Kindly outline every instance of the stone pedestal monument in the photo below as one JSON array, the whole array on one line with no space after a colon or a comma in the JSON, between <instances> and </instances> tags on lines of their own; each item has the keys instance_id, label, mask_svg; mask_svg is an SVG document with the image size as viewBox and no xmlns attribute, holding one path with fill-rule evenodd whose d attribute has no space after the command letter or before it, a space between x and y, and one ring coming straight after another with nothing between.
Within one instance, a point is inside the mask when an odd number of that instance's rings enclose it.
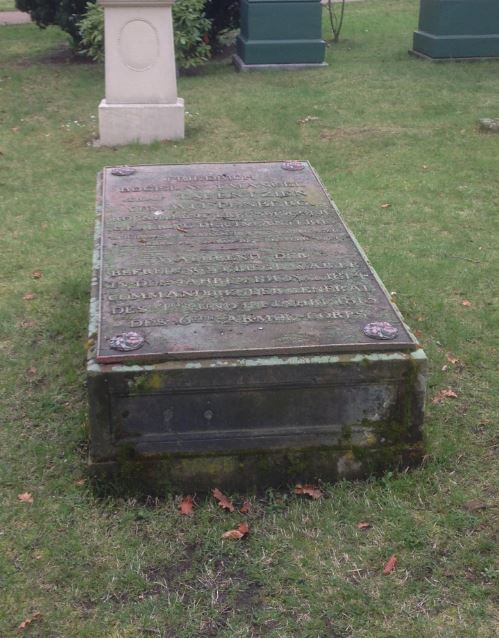
<instances>
[{"instance_id":1,"label":"stone pedestal monument","mask_svg":"<svg viewBox=\"0 0 499 638\"><path fill-rule=\"evenodd\" d=\"M99 120L100 142L104 145L121 145L135 142L148 143L159 140L184 138L184 102L177 94L172 17L172 6L175 0L98 0L105 10L105 97L99 105Z\"/></svg>"},{"instance_id":2,"label":"stone pedestal monument","mask_svg":"<svg viewBox=\"0 0 499 638\"><path fill-rule=\"evenodd\" d=\"M418 30L414 32L413 49L409 52L417 56L434 60L482 58L490 58L499 57L499 0L421 0Z\"/></svg>"}]
</instances>

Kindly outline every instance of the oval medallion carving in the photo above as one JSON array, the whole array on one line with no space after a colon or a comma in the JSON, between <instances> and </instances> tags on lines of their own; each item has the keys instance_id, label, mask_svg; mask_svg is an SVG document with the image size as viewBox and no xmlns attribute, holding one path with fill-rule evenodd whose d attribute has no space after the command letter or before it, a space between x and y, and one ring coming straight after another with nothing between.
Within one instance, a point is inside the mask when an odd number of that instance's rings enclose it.
<instances>
[{"instance_id":1,"label":"oval medallion carving","mask_svg":"<svg viewBox=\"0 0 499 638\"><path fill-rule=\"evenodd\" d=\"M124 64L133 71L144 71L152 67L156 62L159 56L159 37L156 29L152 24L145 20L141 19L133 19L126 23L122 28L119 35L119 48L120 56Z\"/></svg>"}]
</instances>

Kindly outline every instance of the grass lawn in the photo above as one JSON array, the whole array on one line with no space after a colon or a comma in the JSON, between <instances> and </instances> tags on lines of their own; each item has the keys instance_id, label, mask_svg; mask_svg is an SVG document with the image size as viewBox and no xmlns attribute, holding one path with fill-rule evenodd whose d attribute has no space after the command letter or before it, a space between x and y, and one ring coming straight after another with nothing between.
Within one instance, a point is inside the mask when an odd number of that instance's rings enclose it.
<instances>
[{"instance_id":1,"label":"grass lawn","mask_svg":"<svg viewBox=\"0 0 499 638\"><path fill-rule=\"evenodd\" d=\"M0 0L0 11L12 11L16 10L15 4L15 0Z\"/></svg>"},{"instance_id":2,"label":"grass lawn","mask_svg":"<svg viewBox=\"0 0 499 638\"><path fill-rule=\"evenodd\" d=\"M95 149L97 104L103 95L103 66L72 62L64 51L65 36L56 29L39 30L35 25L0 27L0 343L2 362L0 376L0 635L45 638L248 637L351 638L488 637L497 636L497 465L497 372L497 213L499 206L499 135L478 133L477 118L499 116L499 60L472 64L431 64L407 56L420 4L415 0L378 0L348 4L342 42L328 50L329 68L305 72L235 74L227 63L213 64L196 76L179 78L179 94L186 100L186 138L182 142ZM421 468L362 483L325 485L325 498L311 502L284 490L251 497L250 534L243 542L221 540L222 533L240 522L242 515L224 513L213 500L199 498L194 517L180 517L177 494L158 499L99 496L85 478L86 440L85 354L94 213L95 175L102 165L207 161L266 160L305 158L315 167L412 328L417 331L431 362L426 430L427 459ZM383 565L393 553L399 560L391 575L383 575ZM458 395L433 404L431 398L448 387ZM17 499L24 492L32 494L33 504ZM371 529L358 530L358 521L369 521ZM319 118L299 124L307 115Z\"/></svg>"}]
</instances>

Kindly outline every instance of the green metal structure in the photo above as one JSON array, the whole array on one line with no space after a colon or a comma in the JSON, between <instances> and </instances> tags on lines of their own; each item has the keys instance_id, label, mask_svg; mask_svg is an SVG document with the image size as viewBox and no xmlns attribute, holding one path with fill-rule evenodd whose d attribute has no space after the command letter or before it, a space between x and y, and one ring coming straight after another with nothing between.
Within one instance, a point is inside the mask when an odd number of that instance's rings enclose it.
<instances>
[{"instance_id":1,"label":"green metal structure","mask_svg":"<svg viewBox=\"0 0 499 638\"><path fill-rule=\"evenodd\" d=\"M413 47L411 53L436 60L441 59L459 59L499 57L499 0L421 0L420 5L419 29L414 32Z\"/></svg>"},{"instance_id":2,"label":"green metal structure","mask_svg":"<svg viewBox=\"0 0 499 638\"><path fill-rule=\"evenodd\" d=\"M235 61L240 68L262 65L296 66L307 65L324 65L325 49L321 26L322 8L319 0L241 0L241 30L237 40L237 54Z\"/></svg>"}]
</instances>

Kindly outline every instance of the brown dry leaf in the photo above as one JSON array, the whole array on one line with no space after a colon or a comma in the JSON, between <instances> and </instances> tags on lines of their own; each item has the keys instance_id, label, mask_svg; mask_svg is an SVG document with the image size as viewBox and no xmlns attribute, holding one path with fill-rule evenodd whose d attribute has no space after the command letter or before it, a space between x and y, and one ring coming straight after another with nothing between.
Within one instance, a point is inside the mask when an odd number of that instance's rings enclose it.
<instances>
[{"instance_id":1,"label":"brown dry leaf","mask_svg":"<svg viewBox=\"0 0 499 638\"><path fill-rule=\"evenodd\" d=\"M32 274L32 278L35 279L41 279L43 276L43 272L41 271L33 271Z\"/></svg>"},{"instance_id":2,"label":"brown dry leaf","mask_svg":"<svg viewBox=\"0 0 499 638\"><path fill-rule=\"evenodd\" d=\"M192 495L188 495L183 497L180 503L179 508L181 514L184 515L189 515L193 514L194 501Z\"/></svg>"},{"instance_id":3,"label":"brown dry leaf","mask_svg":"<svg viewBox=\"0 0 499 638\"><path fill-rule=\"evenodd\" d=\"M395 568L397 563L397 559L396 555L392 555L388 560L384 566L383 573L386 575L391 573Z\"/></svg>"},{"instance_id":4,"label":"brown dry leaf","mask_svg":"<svg viewBox=\"0 0 499 638\"><path fill-rule=\"evenodd\" d=\"M370 523L361 521L362 522L357 523L356 527L361 530L364 530L369 529L373 526Z\"/></svg>"},{"instance_id":5,"label":"brown dry leaf","mask_svg":"<svg viewBox=\"0 0 499 638\"><path fill-rule=\"evenodd\" d=\"M435 395L432 400L432 403L436 404L441 402L446 398L457 398L458 396L456 392L454 392L451 388L447 388L442 390Z\"/></svg>"},{"instance_id":6,"label":"brown dry leaf","mask_svg":"<svg viewBox=\"0 0 499 638\"><path fill-rule=\"evenodd\" d=\"M392 206L391 205L390 203L385 203L380 206L382 209L386 209Z\"/></svg>"},{"instance_id":7,"label":"brown dry leaf","mask_svg":"<svg viewBox=\"0 0 499 638\"><path fill-rule=\"evenodd\" d=\"M470 307L472 305L471 301L467 300L463 300L460 304L466 307Z\"/></svg>"},{"instance_id":8,"label":"brown dry leaf","mask_svg":"<svg viewBox=\"0 0 499 638\"><path fill-rule=\"evenodd\" d=\"M38 323L34 320L24 319L26 320L23 320L18 324L20 328L26 329L35 327L37 324Z\"/></svg>"},{"instance_id":9,"label":"brown dry leaf","mask_svg":"<svg viewBox=\"0 0 499 638\"><path fill-rule=\"evenodd\" d=\"M26 374L28 378L29 379L33 379L37 374L37 368L35 367L31 367L26 370Z\"/></svg>"},{"instance_id":10,"label":"brown dry leaf","mask_svg":"<svg viewBox=\"0 0 499 638\"><path fill-rule=\"evenodd\" d=\"M464 509L469 512L473 512L483 510L487 508L487 504L477 499L475 499L467 502L463 504L463 509Z\"/></svg>"},{"instance_id":11,"label":"brown dry leaf","mask_svg":"<svg viewBox=\"0 0 499 638\"><path fill-rule=\"evenodd\" d=\"M25 293L23 297L24 300L31 300L35 299L36 296L35 293L28 292L30 293Z\"/></svg>"},{"instance_id":12,"label":"brown dry leaf","mask_svg":"<svg viewBox=\"0 0 499 638\"><path fill-rule=\"evenodd\" d=\"M32 494L28 492L24 492L26 493L17 494L19 495L17 497L19 501L28 503L32 504L34 501Z\"/></svg>"},{"instance_id":13,"label":"brown dry leaf","mask_svg":"<svg viewBox=\"0 0 499 638\"><path fill-rule=\"evenodd\" d=\"M305 495L309 496L313 499L316 500L322 497L323 493L318 487L311 485L305 485L297 484L294 489L294 493L300 495Z\"/></svg>"},{"instance_id":14,"label":"brown dry leaf","mask_svg":"<svg viewBox=\"0 0 499 638\"><path fill-rule=\"evenodd\" d=\"M12 126L11 131L15 133L19 132L20 128L18 127L13 127Z\"/></svg>"},{"instance_id":15,"label":"brown dry leaf","mask_svg":"<svg viewBox=\"0 0 499 638\"><path fill-rule=\"evenodd\" d=\"M76 480L75 483L76 486L81 486L85 485L86 481L86 479L78 479L80 480Z\"/></svg>"},{"instance_id":16,"label":"brown dry leaf","mask_svg":"<svg viewBox=\"0 0 499 638\"><path fill-rule=\"evenodd\" d=\"M447 361L452 364L455 364L459 362L459 359L456 357L451 353L447 353Z\"/></svg>"},{"instance_id":17,"label":"brown dry leaf","mask_svg":"<svg viewBox=\"0 0 499 638\"><path fill-rule=\"evenodd\" d=\"M27 618L18 625L18 629L24 630L24 629L34 621L39 619L43 616L40 612L35 612L31 618Z\"/></svg>"},{"instance_id":18,"label":"brown dry leaf","mask_svg":"<svg viewBox=\"0 0 499 638\"><path fill-rule=\"evenodd\" d=\"M246 536L249 532L249 526L246 522L242 522L236 529L229 530L222 535L222 538L234 540L240 540Z\"/></svg>"},{"instance_id":19,"label":"brown dry leaf","mask_svg":"<svg viewBox=\"0 0 499 638\"><path fill-rule=\"evenodd\" d=\"M213 488L212 493L213 497L218 501L219 506L223 509L225 509L230 512L234 512L235 508L233 504L218 488Z\"/></svg>"},{"instance_id":20,"label":"brown dry leaf","mask_svg":"<svg viewBox=\"0 0 499 638\"><path fill-rule=\"evenodd\" d=\"M250 502L247 500L246 499L241 507L240 506L239 512L245 514L249 512L250 510Z\"/></svg>"}]
</instances>

